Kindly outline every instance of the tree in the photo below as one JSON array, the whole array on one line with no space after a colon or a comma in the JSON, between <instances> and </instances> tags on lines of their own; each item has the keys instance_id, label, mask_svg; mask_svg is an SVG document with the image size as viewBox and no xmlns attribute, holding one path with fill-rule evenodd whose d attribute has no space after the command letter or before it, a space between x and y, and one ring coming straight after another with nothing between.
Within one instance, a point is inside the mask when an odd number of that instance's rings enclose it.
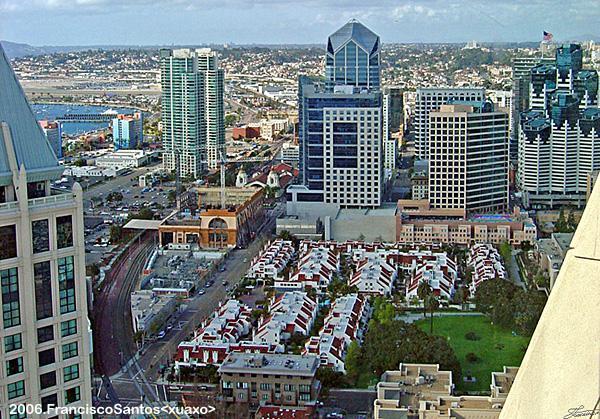
<instances>
[{"instance_id":1,"label":"tree","mask_svg":"<svg viewBox=\"0 0 600 419\"><path fill-rule=\"evenodd\" d=\"M154 219L154 212L150 209L151 208L145 207L141 209L136 213L132 214L130 214L130 218L135 219L143 219L150 220Z\"/></svg>"},{"instance_id":2,"label":"tree","mask_svg":"<svg viewBox=\"0 0 600 419\"><path fill-rule=\"evenodd\" d=\"M118 192L110 192L107 196L106 200L108 201L106 202L119 202L123 200L123 196L122 193Z\"/></svg>"},{"instance_id":3,"label":"tree","mask_svg":"<svg viewBox=\"0 0 600 419\"><path fill-rule=\"evenodd\" d=\"M439 303L438 299L436 295L432 293L430 293L430 294L426 296L424 303L427 307L427 308L430 312L430 334L433 334L433 321L434 313L439 307Z\"/></svg>"},{"instance_id":4,"label":"tree","mask_svg":"<svg viewBox=\"0 0 600 419\"><path fill-rule=\"evenodd\" d=\"M123 234L123 230L121 226L114 224L110 227L109 239L111 243L111 244L115 244L121 241Z\"/></svg>"},{"instance_id":5,"label":"tree","mask_svg":"<svg viewBox=\"0 0 600 419\"><path fill-rule=\"evenodd\" d=\"M423 314L425 318L426 316L427 307L426 303L426 299L432 294L432 290L428 282L424 281L419 284L419 285L417 289L417 295L422 302L423 304Z\"/></svg>"},{"instance_id":6,"label":"tree","mask_svg":"<svg viewBox=\"0 0 600 419\"><path fill-rule=\"evenodd\" d=\"M332 388L342 388L347 387L347 382L343 373L334 371L331 367L319 367L316 374L316 377L320 382L323 388L327 389Z\"/></svg>"},{"instance_id":7,"label":"tree","mask_svg":"<svg viewBox=\"0 0 600 419\"><path fill-rule=\"evenodd\" d=\"M461 372L460 364L453 350L444 337L429 335L414 325L398 320L394 320L384 324L374 321L370 322L362 349L362 360L365 368L369 371L373 371L376 375L381 375L385 370L397 369L400 362L411 363L439 363L441 367L452 371L459 381Z\"/></svg>"},{"instance_id":8,"label":"tree","mask_svg":"<svg viewBox=\"0 0 600 419\"><path fill-rule=\"evenodd\" d=\"M176 202L176 191L174 190L170 190L167 195L168 202L172 205Z\"/></svg>"},{"instance_id":9,"label":"tree","mask_svg":"<svg viewBox=\"0 0 600 419\"><path fill-rule=\"evenodd\" d=\"M292 240L292 236L290 232L287 230L282 230L279 235L279 239L280 238L285 241L290 241Z\"/></svg>"},{"instance_id":10,"label":"tree","mask_svg":"<svg viewBox=\"0 0 600 419\"><path fill-rule=\"evenodd\" d=\"M361 362L361 349L356 341L352 341L348 347L346 356L345 361L345 367L347 375L351 381L355 381L359 375Z\"/></svg>"},{"instance_id":11,"label":"tree","mask_svg":"<svg viewBox=\"0 0 600 419\"><path fill-rule=\"evenodd\" d=\"M555 224L555 232L567 232L568 226L565 217L564 208L561 208L558 219Z\"/></svg>"},{"instance_id":12,"label":"tree","mask_svg":"<svg viewBox=\"0 0 600 419\"><path fill-rule=\"evenodd\" d=\"M568 232L573 232L576 230L577 226L577 222L575 220L574 213L571 209L567 218L567 228Z\"/></svg>"}]
</instances>

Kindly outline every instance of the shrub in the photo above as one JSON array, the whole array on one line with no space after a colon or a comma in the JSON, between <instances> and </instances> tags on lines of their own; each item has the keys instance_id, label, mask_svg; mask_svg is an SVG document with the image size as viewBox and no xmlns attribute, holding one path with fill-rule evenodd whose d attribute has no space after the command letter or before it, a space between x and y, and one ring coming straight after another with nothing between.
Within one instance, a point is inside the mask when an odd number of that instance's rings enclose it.
<instances>
[{"instance_id":1,"label":"shrub","mask_svg":"<svg viewBox=\"0 0 600 419\"><path fill-rule=\"evenodd\" d=\"M472 341L476 341L481 339L481 337L474 332L472 331L469 332L465 334L465 339Z\"/></svg>"},{"instance_id":2,"label":"shrub","mask_svg":"<svg viewBox=\"0 0 600 419\"><path fill-rule=\"evenodd\" d=\"M474 363L478 361L479 361L479 357L474 353L470 352L471 353L467 353L466 358L466 360L470 363Z\"/></svg>"}]
</instances>

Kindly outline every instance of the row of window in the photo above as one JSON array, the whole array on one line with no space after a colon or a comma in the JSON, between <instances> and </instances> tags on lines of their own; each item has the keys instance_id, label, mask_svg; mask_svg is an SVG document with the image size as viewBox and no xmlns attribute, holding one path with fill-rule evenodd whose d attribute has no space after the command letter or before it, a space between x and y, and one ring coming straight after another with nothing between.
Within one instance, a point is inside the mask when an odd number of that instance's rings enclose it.
<instances>
[{"instance_id":1,"label":"row of window","mask_svg":"<svg viewBox=\"0 0 600 419\"><path fill-rule=\"evenodd\" d=\"M0 270L1 298L3 321L4 328L10 328L21 324L19 292L18 268L14 267ZM41 320L53 316L53 308L50 260L34 264L34 276L36 311L36 319ZM60 315L76 311L75 292L74 261L73 255L57 259L58 271L59 295L59 305Z\"/></svg>"},{"instance_id":2,"label":"row of window","mask_svg":"<svg viewBox=\"0 0 600 419\"><path fill-rule=\"evenodd\" d=\"M25 384L24 380L20 380L13 383L10 383L7 385L8 397L9 400L24 396L25 394ZM81 399L81 394L80 387L78 386L64 391L64 395L65 403L68 404L76 402ZM41 401L43 412L51 403L55 406L58 404L57 395L53 394L42 398Z\"/></svg>"},{"instance_id":3,"label":"row of window","mask_svg":"<svg viewBox=\"0 0 600 419\"><path fill-rule=\"evenodd\" d=\"M31 223L32 236L32 247L33 253L45 252L50 250L50 242L49 219L37 220ZM15 225L0 226L0 241L3 245L0 248L0 260L17 257L17 234ZM73 230L72 217L68 215L66 216L56 217L56 247L59 249L73 247Z\"/></svg>"}]
</instances>

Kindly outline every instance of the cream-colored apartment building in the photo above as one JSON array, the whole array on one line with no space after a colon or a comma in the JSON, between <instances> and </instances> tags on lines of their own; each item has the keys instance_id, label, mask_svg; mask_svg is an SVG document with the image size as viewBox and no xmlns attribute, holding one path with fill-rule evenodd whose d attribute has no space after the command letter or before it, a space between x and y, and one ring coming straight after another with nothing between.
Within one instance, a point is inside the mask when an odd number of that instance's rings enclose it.
<instances>
[{"instance_id":1,"label":"cream-colored apartment building","mask_svg":"<svg viewBox=\"0 0 600 419\"><path fill-rule=\"evenodd\" d=\"M50 189L50 181L60 178L63 170L37 122L4 53L0 47L0 278L1 286L0 299L2 314L0 327L0 417L5 418L18 418L26 416L9 414L10 405L77 406L91 403L90 329L87 312L82 191L77 183L72 192L56 194ZM28 413L27 417L37 417Z\"/></svg>"}]
</instances>

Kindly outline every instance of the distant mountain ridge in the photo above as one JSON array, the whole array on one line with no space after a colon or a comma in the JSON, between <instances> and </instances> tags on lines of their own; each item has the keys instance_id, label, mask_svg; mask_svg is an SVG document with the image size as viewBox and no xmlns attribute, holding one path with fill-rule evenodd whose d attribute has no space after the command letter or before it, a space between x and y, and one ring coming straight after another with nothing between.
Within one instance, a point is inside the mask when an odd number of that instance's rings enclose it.
<instances>
[{"instance_id":1,"label":"distant mountain ridge","mask_svg":"<svg viewBox=\"0 0 600 419\"><path fill-rule=\"evenodd\" d=\"M69 46L33 46L28 44L9 41L4 40L0 40L0 43L9 59L33 55L34 56L54 53L84 51L101 49L106 50L141 49L180 48L187 48L209 47L219 50L227 47L224 45L227 45L232 48L250 48L254 47L271 48L323 48L321 44L215 44L181 45L103 45ZM482 45L533 47L539 44L539 41L501 42L487 42L483 41L478 43ZM600 44L600 35L585 34L575 36L567 37L557 43L571 41L578 42L582 42L591 40ZM389 42L386 44L414 44L433 45L442 44L439 42L427 42L413 43ZM463 43L456 42L458 45Z\"/></svg>"}]
</instances>

